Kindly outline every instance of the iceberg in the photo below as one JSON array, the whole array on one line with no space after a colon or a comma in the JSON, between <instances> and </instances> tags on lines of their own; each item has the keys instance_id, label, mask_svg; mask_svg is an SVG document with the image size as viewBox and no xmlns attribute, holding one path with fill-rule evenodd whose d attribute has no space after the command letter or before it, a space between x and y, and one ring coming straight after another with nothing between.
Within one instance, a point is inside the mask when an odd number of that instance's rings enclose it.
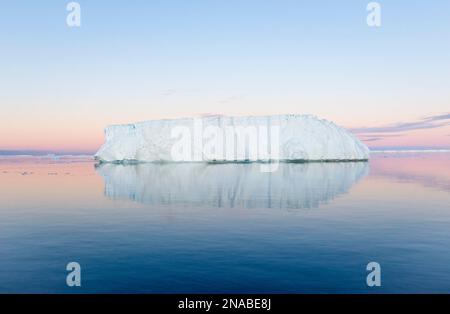
<instances>
[{"instance_id":1,"label":"iceberg","mask_svg":"<svg viewBox=\"0 0 450 314\"><path fill-rule=\"evenodd\" d=\"M173 161L220 162L267 161L363 161L369 159L369 149L354 135L345 129L329 121L310 115L282 115L233 117L217 115L198 118L189 118L157 120L128 124L107 126L105 130L105 142L94 156L101 162L169 162Z\"/></svg>"}]
</instances>

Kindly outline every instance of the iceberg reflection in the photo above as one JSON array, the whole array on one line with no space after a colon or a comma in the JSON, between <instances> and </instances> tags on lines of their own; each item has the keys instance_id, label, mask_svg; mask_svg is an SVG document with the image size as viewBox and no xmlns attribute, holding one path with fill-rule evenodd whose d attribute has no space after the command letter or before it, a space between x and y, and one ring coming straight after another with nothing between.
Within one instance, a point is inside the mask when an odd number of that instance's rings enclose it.
<instances>
[{"instance_id":1,"label":"iceberg reflection","mask_svg":"<svg viewBox=\"0 0 450 314\"><path fill-rule=\"evenodd\" d=\"M168 205L177 204L197 206L222 207L296 209L317 207L322 203L332 200L339 195L347 192L351 187L368 173L369 167L367 162L336 162L334 163L280 163L277 171L270 173L260 172L260 165L253 163L228 163L224 164L182 163L158 164L152 163L130 164L118 164L104 163L97 165L96 169L105 180L105 194L108 198L116 200L130 200L151 205Z\"/></svg>"}]
</instances>

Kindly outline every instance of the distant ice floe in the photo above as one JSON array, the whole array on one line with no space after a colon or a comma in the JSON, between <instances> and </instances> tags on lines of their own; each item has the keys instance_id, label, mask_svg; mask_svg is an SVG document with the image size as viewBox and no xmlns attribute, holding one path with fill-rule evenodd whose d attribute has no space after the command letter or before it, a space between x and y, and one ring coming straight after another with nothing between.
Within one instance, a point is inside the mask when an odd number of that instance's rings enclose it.
<instances>
[{"instance_id":1,"label":"distant ice floe","mask_svg":"<svg viewBox=\"0 0 450 314\"><path fill-rule=\"evenodd\" d=\"M152 205L174 205L220 207L231 208L268 208L291 209L314 208L335 198L347 192L355 183L368 174L369 166L367 162L315 162L311 163L281 163L277 171L272 173L261 173L256 163L217 164L199 163L172 163L160 164L150 163L128 164L99 163L96 168L98 173L103 177L105 184L105 195L109 198L115 200L127 200Z\"/></svg>"}]
</instances>

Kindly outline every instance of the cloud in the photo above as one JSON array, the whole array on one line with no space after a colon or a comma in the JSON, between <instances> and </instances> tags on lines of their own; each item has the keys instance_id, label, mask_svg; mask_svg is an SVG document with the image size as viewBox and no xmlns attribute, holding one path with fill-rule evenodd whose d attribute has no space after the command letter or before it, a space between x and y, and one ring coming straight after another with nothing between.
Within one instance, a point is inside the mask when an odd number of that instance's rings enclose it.
<instances>
[{"instance_id":1,"label":"cloud","mask_svg":"<svg viewBox=\"0 0 450 314\"><path fill-rule=\"evenodd\" d=\"M378 141L384 139L381 137L374 137L370 138L366 138L362 140L366 142Z\"/></svg>"},{"instance_id":2,"label":"cloud","mask_svg":"<svg viewBox=\"0 0 450 314\"><path fill-rule=\"evenodd\" d=\"M357 134L369 134L376 133L380 134L385 133L396 133L400 132L416 130L425 129L437 128L450 125L450 113L446 114L438 115L426 117L420 120L411 122L402 122L390 125L378 127L370 127L354 128L350 130ZM389 135L381 135L385 137Z\"/></svg>"},{"instance_id":3,"label":"cloud","mask_svg":"<svg viewBox=\"0 0 450 314\"><path fill-rule=\"evenodd\" d=\"M386 138L396 137L400 137L404 135L402 134L382 134L377 133L373 134L358 134L361 139L366 142L369 142L382 140Z\"/></svg>"},{"instance_id":4,"label":"cloud","mask_svg":"<svg viewBox=\"0 0 450 314\"><path fill-rule=\"evenodd\" d=\"M402 134L380 134L374 133L376 134L360 134L361 137L384 137L382 138L389 137L400 137L404 135Z\"/></svg>"},{"instance_id":5,"label":"cloud","mask_svg":"<svg viewBox=\"0 0 450 314\"><path fill-rule=\"evenodd\" d=\"M222 104L226 104L238 101L244 98L242 97L244 96L238 95L232 95L234 96L230 96L222 99L218 101L218 102Z\"/></svg>"},{"instance_id":6,"label":"cloud","mask_svg":"<svg viewBox=\"0 0 450 314\"><path fill-rule=\"evenodd\" d=\"M162 96L171 96L175 94L176 92L176 90L174 89L169 89L165 90L162 94Z\"/></svg>"},{"instance_id":7,"label":"cloud","mask_svg":"<svg viewBox=\"0 0 450 314\"><path fill-rule=\"evenodd\" d=\"M439 115L435 116L427 117L427 119L430 119L434 121L439 120L449 120L450 118L450 113L448 114Z\"/></svg>"}]
</instances>

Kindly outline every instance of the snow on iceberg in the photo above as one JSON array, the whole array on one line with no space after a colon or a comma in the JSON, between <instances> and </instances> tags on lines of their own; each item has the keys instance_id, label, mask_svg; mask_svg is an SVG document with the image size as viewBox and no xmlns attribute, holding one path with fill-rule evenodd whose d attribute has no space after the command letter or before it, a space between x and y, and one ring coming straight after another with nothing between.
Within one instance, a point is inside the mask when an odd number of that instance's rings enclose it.
<instances>
[{"instance_id":1,"label":"snow on iceberg","mask_svg":"<svg viewBox=\"0 0 450 314\"><path fill-rule=\"evenodd\" d=\"M125 162L129 161L150 162L181 161L231 162L236 161L346 161L367 160L369 156L369 149L355 136L343 128L338 126L332 122L309 115L276 115L272 116L252 116L244 117L210 116L199 118L186 118L170 120L156 120L129 124L108 126L105 130L106 141L95 155L96 159L105 162Z\"/></svg>"}]
</instances>

